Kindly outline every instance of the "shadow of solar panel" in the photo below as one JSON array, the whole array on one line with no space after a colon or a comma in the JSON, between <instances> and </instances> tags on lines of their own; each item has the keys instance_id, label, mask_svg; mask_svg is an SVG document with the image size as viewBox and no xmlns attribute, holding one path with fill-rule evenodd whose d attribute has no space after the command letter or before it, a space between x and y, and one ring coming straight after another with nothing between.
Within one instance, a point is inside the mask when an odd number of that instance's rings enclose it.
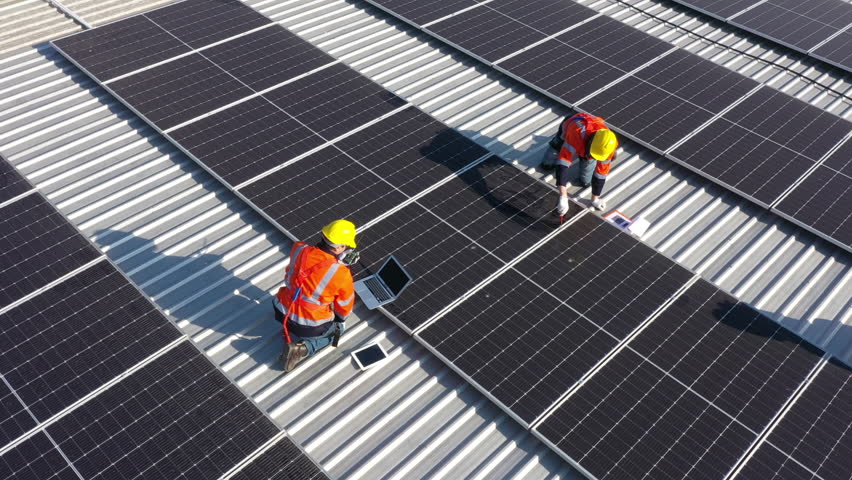
<instances>
[{"instance_id":1,"label":"shadow of solar panel","mask_svg":"<svg viewBox=\"0 0 852 480\"><path fill-rule=\"evenodd\" d=\"M700 280L684 293L630 343L631 348L740 422L755 432L762 431L805 379L823 355L822 351L806 342L759 312L744 304L704 280Z\"/></svg>"},{"instance_id":2,"label":"shadow of solar panel","mask_svg":"<svg viewBox=\"0 0 852 480\"><path fill-rule=\"evenodd\" d=\"M238 0L185 0L174 4L153 10L143 15L148 18L179 39L194 48L199 48L271 23L269 19Z\"/></svg>"},{"instance_id":3,"label":"shadow of solar panel","mask_svg":"<svg viewBox=\"0 0 852 480\"><path fill-rule=\"evenodd\" d=\"M513 259L559 226L559 219L554 213L556 194L553 190L496 156L492 156L459 175L421 198L418 202L483 247L493 252L506 262ZM580 212L581 208L575 204L564 219L569 220Z\"/></svg>"},{"instance_id":4,"label":"shadow of solar panel","mask_svg":"<svg viewBox=\"0 0 852 480\"><path fill-rule=\"evenodd\" d=\"M240 191L260 209L275 220L297 238L306 239L316 236L330 218L346 218L358 225L362 225L395 207L408 198L380 177L354 161L334 146L325 148L244 187ZM338 183L335 178L346 179L345 183Z\"/></svg>"},{"instance_id":5,"label":"shadow of solar panel","mask_svg":"<svg viewBox=\"0 0 852 480\"><path fill-rule=\"evenodd\" d=\"M477 7L461 13L428 27L429 30L464 49L488 61L492 62L518 51L548 36L544 33L536 30L490 8Z\"/></svg>"},{"instance_id":6,"label":"shadow of solar panel","mask_svg":"<svg viewBox=\"0 0 852 480\"><path fill-rule=\"evenodd\" d=\"M567 32L556 37L559 41L571 46L603 63L614 66L624 73L631 71L650 61L654 60L667 51L672 50L673 46L668 43L630 26L606 16L599 16ZM610 82L616 78L609 78ZM629 50L629 54L624 53Z\"/></svg>"},{"instance_id":7,"label":"shadow of solar panel","mask_svg":"<svg viewBox=\"0 0 852 480\"><path fill-rule=\"evenodd\" d=\"M696 105L635 77L630 76L581 103L579 107L606 119L608 125L618 128L631 135L636 139L659 151L666 150L712 118L712 113Z\"/></svg>"},{"instance_id":8,"label":"shadow of solar panel","mask_svg":"<svg viewBox=\"0 0 852 480\"><path fill-rule=\"evenodd\" d=\"M517 270L552 293L618 339L623 339L666 302L692 277L691 273L619 229L596 216L587 215L578 219L564 231L534 251L515 266ZM601 291L611 292L602 296Z\"/></svg>"},{"instance_id":9,"label":"shadow of solar panel","mask_svg":"<svg viewBox=\"0 0 852 480\"><path fill-rule=\"evenodd\" d=\"M388 255L394 255L403 264L414 280L398 299L384 307L409 329L414 330L434 315L502 266L503 262L415 202L407 206L380 221L359 235L359 243L366 268L355 274L360 277L378 268Z\"/></svg>"},{"instance_id":10,"label":"shadow of solar panel","mask_svg":"<svg viewBox=\"0 0 852 480\"><path fill-rule=\"evenodd\" d=\"M414 107L409 107L364 129L356 134L335 142L336 146L350 155L361 164L387 180L407 195L415 195L487 154L487 150L453 129L446 126Z\"/></svg>"},{"instance_id":11,"label":"shadow of solar panel","mask_svg":"<svg viewBox=\"0 0 852 480\"><path fill-rule=\"evenodd\" d=\"M852 370L834 358L817 375L767 438L767 443L773 445L824 480L847 480L852 469L852 413L849 408L852 403ZM746 470L752 469L760 471L768 467L773 470L779 462L778 453L772 452L771 456L774 460L769 461L761 468L760 460L766 456L757 455L758 464L753 458L747 465ZM794 472L801 469L790 467ZM770 448L765 445L761 450Z\"/></svg>"},{"instance_id":12,"label":"shadow of solar panel","mask_svg":"<svg viewBox=\"0 0 852 480\"><path fill-rule=\"evenodd\" d=\"M322 144L323 140L290 116L260 96L209 116L170 133L171 137L193 155L196 159L231 185L236 186L315 148Z\"/></svg>"},{"instance_id":13,"label":"shadow of solar panel","mask_svg":"<svg viewBox=\"0 0 852 480\"><path fill-rule=\"evenodd\" d=\"M852 192L852 177L825 166L819 166L784 198L774 209L792 218L796 221L821 233L848 247L852 247Z\"/></svg>"},{"instance_id":14,"label":"shadow of solar panel","mask_svg":"<svg viewBox=\"0 0 852 480\"><path fill-rule=\"evenodd\" d=\"M409 20L417 24L422 25L436 20L459 11L463 9L477 5L476 0L445 0L438 2L424 2L417 0L381 0L380 5Z\"/></svg>"},{"instance_id":15,"label":"shadow of solar panel","mask_svg":"<svg viewBox=\"0 0 852 480\"><path fill-rule=\"evenodd\" d=\"M405 101L343 64L337 64L270 91L265 96L268 100L281 108L320 135L327 139L335 138L378 118L404 105Z\"/></svg>"},{"instance_id":16,"label":"shadow of solar panel","mask_svg":"<svg viewBox=\"0 0 852 480\"><path fill-rule=\"evenodd\" d=\"M756 434L732 419L698 395L628 348L621 351L537 427L538 432L598 479L683 478L703 480L722 480L756 438Z\"/></svg>"},{"instance_id":17,"label":"shadow of solar panel","mask_svg":"<svg viewBox=\"0 0 852 480\"><path fill-rule=\"evenodd\" d=\"M0 257L0 306L5 306L39 289L95 259L101 254L83 237L39 194L32 194L24 197L0 209L0 249L3 253Z\"/></svg>"},{"instance_id":18,"label":"shadow of solar panel","mask_svg":"<svg viewBox=\"0 0 852 480\"><path fill-rule=\"evenodd\" d=\"M9 388L5 382L0 382L0 447L5 446L36 426L36 422L26 410L24 405ZM6 475L2 478L8 478Z\"/></svg>"},{"instance_id":19,"label":"shadow of solar panel","mask_svg":"<svg viewBox=\"0 0 852 480\"><path fill-rule=\"evenodd\" d=\"M256 91L268 88L322 66L335 62L333 58L279 25L273 26L245 35L205 50L204 54L209 60L218 65Z\"/></svg>"},{"instance_id":20,"label":"shadow of solar panel","mask_svg":"<svg viewBox=\"0 0 852 480\"><path fill-rule=\"evenodd\" d=\"M578 380L616 345L617 341L544 290L513 270L509 270L418 334L453 364L525 422L530 423L561 397Z\"/></svg>"},{"instance_id":21,"label":"shadow of solar panel","mask_svg":"<svg viewBox=\"0 0 852 480\"><path fill-rule=\"evenodd\" d=\"M486 4L486 8L493 9L530 27L549 35L553 35L577 23L597 15L596 11L574 2L568 2L560 0L496 0Z\"/></svg>"},{"instance_id":22,"label":"shadow of solar panel","mask_svg":"<svg viewBox=\"0 0 852 480\"><path fill-rule=\"evenodd\" d=\"M0 315L0 361L3 375L37 418L44 421L124 372L179 337L179 332L108 262L102 261L26 302Z\"/></svg>"},{"instance_id":23,"label":"shadow of solar panel","mask_svg":"<svg viewBox=\"0 0 852 480\"><path fill-rule=\"evenodd\" d=\"M0 157L0 203L6 202L14 198L33 189L29 183L22 175L18 173L16 169L2 157Z\"/></svg>"},{"instance_id":24,"label":"shadow of solar panel","mask_svg":"<svg viewBox=\"0 0 852 480\"><path fill-rule=\"evenodd\" d=\"M24 441L0 457L0 477L9 480L79 480L78 476L56 447L44 433L38 433L32 437Z\"/></svg>"},{"instance_id":25,"label":"shadow of solar panel","mask_svg":"<svg viewBox=\"0 0 852 480\"><path fill-rule=\"evenodd\" d=\"M239 472L231 478L235 480L254 480L258 479L277 480L311 480L328 478L310 459L303 454L289 438L284 437L268 450L249 463Z\"/></svg>"},{"instance_id":26,"label":"shadow of solar panel","mask_svg":"<svg viewBox=\"0 0 852 480\"><path fill-rule=\"evenodd\" d=\"M499 63L500 67L530 83L567 102L574 103L596 91L623 74L620 70L568 46L556 39L552 39Z\"/></svg>"},{"instance_id":27,"label":"shadow of solar panel","mask_svg":"<svg viewBox=\"0 0 852 480\"><path fill-rule=\"evenodd\" d=\"M193 54L122 79L110 84L110 88L134 109L163 131L206 113L252 94L253 92L220 68L198 54Z\"/></svg>"},{"instance_id":28,"label":"shadow of solar panel","mask_svg":"<svg viewBox=\"0 0 852 480\"><path fill-rule=\"evenodd\" d=\"M98 28L53 41L52 43L89 73L102 82L157 63L190 51L189 47L143 15L139 15L102 26Z\"/></svg>"},{"instance_id":29,"label":"shadow of solar panel","mask_svg":"<svg viewBox=\"0 0 852 480\"><path fill-rule=\"evenodd\" d=\"M185 341L48 426L47 430L84 478L98 479L131 478L168 478L209 479L218 478L277 433L278 429L190 343Z\"/></svg>"}]
</instances>

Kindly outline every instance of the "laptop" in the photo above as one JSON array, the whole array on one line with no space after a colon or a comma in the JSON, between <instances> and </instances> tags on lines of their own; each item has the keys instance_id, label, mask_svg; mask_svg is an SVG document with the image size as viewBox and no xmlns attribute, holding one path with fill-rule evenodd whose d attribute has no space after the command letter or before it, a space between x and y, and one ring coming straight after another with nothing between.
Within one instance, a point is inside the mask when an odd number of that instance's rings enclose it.
<instances>
[{"instance_id":1,"label":"laptop","mask_svg":"<svg viewBox=\"0 0 852 480\"><path fill-rule=\"evenodd\" d=\"M354 283L355 291L361 299L367 308L371 310L395 300L401 293L413 280L400 263L396 260L394 256L390 256L378 270L375 274L369 276Z\"/></svg>"}]
</instances>

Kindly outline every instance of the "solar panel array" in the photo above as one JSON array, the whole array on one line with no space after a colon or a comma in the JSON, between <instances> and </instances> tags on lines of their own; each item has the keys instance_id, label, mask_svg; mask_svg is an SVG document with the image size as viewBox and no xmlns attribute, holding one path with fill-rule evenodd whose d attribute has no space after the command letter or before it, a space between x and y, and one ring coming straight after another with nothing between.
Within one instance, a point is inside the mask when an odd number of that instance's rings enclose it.
<instances>
[{"instance_id":1,"label":"solar panel array","mask_svg":"<svg viewBox=\"0 0 852 480\"><path fill-rule=\"evenodd\" d=\"M349 217L358 224L363 263L354 270L364 276L393 253L416 280L385 312L521 423L590 475L602 478L678 477L700 471L694 478L719 478L750 465L751 454L766 445L764 430L776 426L816 372L825 366L824 354L609 223L574 206L561 227L553 212L554 191L274 24L249 24L205 45L185 30L171 32L175 38L187 37L185 49L171 58L149 52L157 60L113 76L97 76L80 48L97 29L56 41L57 47L292 238L314 240L329 218ZM617 71L637 70L629 77L664 94L655 104L632 107L644 110L682 105L678 122L706 123L722 112L713 99L735 100L758 85L628 30L620 30L652 59L667 51L665 74L639 68L648 60L623 56L601 63L606 47L570 46L574 38L558 40L592 72L610 62ZM583 18L578 6L552 0L534 3L498 0L487 5L505 18L512 12L543 28L558 29L552 18L533 13L555 7ZM426 23L448 8L474 7L474 2L404 2L396 4ZM501 56L507 39L537 37L521 21L510 36L489 42L487 34L477 39L484 55ZM208 31L204 12L215 25L220 2L193 3L196 29ZM721 74L719 82L700 90L686 84L682 69ZM647 140L659 149L675 147L678 140L663 128L646 125ZM483 12L480 31L501 33L498 16ZM119 30L122 23L132 32L141 22L130 19L112 25L119 43L135 36ZM256 464L275 464L283 473L291 464L264 453ZM182 3L156 10L161 18L174 18L183 8ZM642 441L646 431L657 428L656 443ZM587 28L617 28L605 18ZM592 98L600 86L571 94ZM252 20L235 5L228 15ZM117 65L123 49L110 45ZM843 464L830 449L820 452ZM654 348L659 338L665 339L665 348ZM155 21L165 32L174 27Z\"/></svg>"},{"instance_id":2,"label":"solar panel array","mask_svg":"<svg viewBox=\"0 0 852 480\"><path fill-rule=\"evenodd\" d=\"M240 463L280 431L189 342L141 293L4 159L0 158L3 182L0 232L2 295L0 299L0 477L5 479L92 478L216 478ZM282 452L288 461L303 465L311 462L299 451ZM316 466L290 478L318 478ZM261 471L271 475L278 471L274 465L261 465Z\"/></svg>"},{"instance_id":3,"label":"solar panel array","mask_svg":"<svg viewBox=\"0 0 852 480\"><path fill-rule=\"evenodd\" d=\"M820 167L830 153L852 133L852 123L759 83L579 4L566 0L495 0L478 4L463 2L455 12L448 12L445 5L431 9L422 2L367 0L372 3L507 74L576 109L601 116L617 131L764 207L773 208L804 181L807 185L798 191L807 193L812 204L828 206L835 223L814 221L812 209L783 212L788 219L851 251L848 226L835 224L852 213L849 205L833 201L848 192L848 176L823 182L828 172ZM818 11L824 2L783 2ZM709 2L726 9L730 2ZM828 0L852 8L839 0Z\"/></svg>"},{"instance_id":4,"label":"solar panel array","mask_svg":"<svg viewBox=\"0 0 852 480\"><path fill-rule=\"evenodd\" d=\"M852 71L852 5L842 0L823 0L804 2L792 0L674 0L682 4L725 21L731 24L825 61L848 71Z\"/></svg>"}]
</instances>

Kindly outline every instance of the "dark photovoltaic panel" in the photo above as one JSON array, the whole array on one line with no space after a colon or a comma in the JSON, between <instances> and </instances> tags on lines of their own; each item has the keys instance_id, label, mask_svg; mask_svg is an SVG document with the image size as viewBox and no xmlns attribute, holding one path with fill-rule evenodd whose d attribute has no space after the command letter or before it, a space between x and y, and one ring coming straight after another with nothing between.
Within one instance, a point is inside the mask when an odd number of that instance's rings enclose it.
<instances>
[{"instance_id":1,"label":"dark photovoltaic panel","mask_svg":"<svg viewBox=\"0 0 852 480\"><path fill-rule=\"evenodd\" d=\"M474 0L443 0L439 2L425 2L421 0L382 0L380 3L381 6L405 18L422 25L436 20L464 9L477 5L478 2Z\"/></svg>"},{"instance_id":2,"label":"dark photovoltaic panel","mask_svg":"<svg viewBox=\"0 0 852 480\"><path fill-rule=\"evenodd\" d=\"M823 480L781 451L769 444L763 443L745 465L735 478L742 480L761 480L765 479L782 480ZM844 480L849 480L847 475Z\"/></svg>"},{"instance_id":3,"label":"dark photovoltaic panel","mask_svg":"<svg viewBox=\"0 0 852 480\"><path fill-rule=\"evenodd\" d=\"M337 64L268 92L264 97L328 140L348 133L351 129L359 127L405 104L405 101L343 64Z\"/></svg>"},{"instance_id":4,"label":"dark photovoltaic panel","mask_svg":"<svg viewBox=\"0 0 852 480\"><path fill-rule=\"evenodd\" d=\"M190 51L189 47L143 15L138 15L91 30L86 31L86 35L74 35L57 40L53 42L65 55L71 57L75 62L100 81L105 81L157 63Z\"/></svg>"},{"instance_id":5,"label":"dark photovoltaic panel","mask_svg":"<svg viewBox=\"0 0 852 480\"><path fill-rule=\"evenodd\" d=\"M199 48L270 23L270 20L239 0L185 0L172 5L151 11L144 15L182 41L194 48Z\"/></svg>"},{"instance_id":6,"label":"dark photovoltaic panel","mask_svg":"<svg viewBox=\"0 0 852 480\"><path fill-rule=\"evenodd\" d=\"M7 386L6 382L0 381L0 447L3 447L31 429L36 426L36 422L26 410L24 405Z\"/></svg>"},{"instance_id":7,"label":"dark photovoltaic panel","mask_svg":"<svg viewBox=\"0 0 852 480\"><path fill-rule=\"evenodd\" d=\"M847 70L852 72L852 31L846 30L814 50L812 55L826 60Z\"/></svg>"},{"instance_id":8,"label":"dark photovoltaic panel","mask_svg":"<svg viewBox=\"0 0 852 480\"><path fill-rule=\"evenodd\" d=\"M690 272L597 216L586 215L580 218L567 229L537 249L516 265L516 269L538 284L547 286L550 292L620 340L628 335L655 311L664 304L693 276Z\"/></svg>"},{"instance_id":9,"label":"dark photovoltaic panel","mask_svg":"<svg viewBox=\"0 0 852 480\"><path fill-rule=\"evenodd\" d=\"M747 305L742 303L704 280L700 280L684 293L630 343L630 348L664 370L670 375L754 431L759 432L768 425L774 416L802 383L820 359L823 352Z\"/></svg>"},{"instance_id":10,"label":"dark photovoltaic panel","mask_svg":"<svg viewBox=\"0 0 852 480\"><path fill-rule=\"evenodd\" d=\"M111 89L138 112L163 131L208 112L250 95L252 91L226 72L199 54L194 54L144 71L109 84Z\"/></svg>"},{"instance_id":11,"label":"dark photovoltaic panel","mask_svg":"<svg viewBox=\"0 0 852 480\"><path fill-rule=\"evenodd\" d=\"M244 187L240 191L260 209L275 220L297 238L308 239L317 234L330 218L346 218L358 225L362 225L403 202L407 197L377 175L362 166L333 146L329 146ZM345 184L336 184L332 178L346 178Z\"/></svg>"},{"instance_id":12,"label":"dark photovoltaic panel","mask_svg":"<svg viewBox=\"0 0 852 480\"><path fill-rule=\"evenodd\" d=\"M539 433L598 479L663 479L722 480L758 436L633 351L627 348L617 355L536 427Z\"/></svg>"},{"instance_id":13,"label":"dark photovoltaic panel","mask_svg":"<svg viewBox=\"0 0 852 480\"><path fill-rule=\"evenodd\" d=\"M200 162L232 186L236 186L324 143L323 139L313 133L296 120L261 97L256 97L171 132L170 136L187 150Z\"/></svg>"},{"instance_id":14,"label":"dark photovoltaic panel","mask_svg":"<svg viewBox=\"0 0 852 480\"><path fill-rule=\"evenodd\" d=\"M597 15L598 12L572 1L556 0L495 0L486 4L483 8L490 8L548 35L553 35L577 23Z\"/></svg>"},{"instance_id":15,"label":"dark photovoltaic panel","mask_svg":"<svg viewBox=\"0 0 852 480\"><path fill-rule=\"evenodd\" d=\"M11 480L79 480L78 476L60 452L44 433L37 433L4 454L0 459L0 478Z\"/></svg>"},{"instance_id":16,"label":"dark photovoltaic panel","mask_svg":"<svg viewBox=\"0 0 852 480\"><path fill-rule=\"evenodd\" d=\"M815 230L847 246L852 247L852 188L852 177L825 166L819 166L800 184L785 197L774 209Z\"/></svg>"},{"instance_id":17,"label":"dark photovoltaic panel","mask_svg":"<svg viewBox=\"0 0 852 480\"><path fill-rule=\"evenodd\" d=\"M555 191L497 157L493 156L471 168L424 196L418 202L458 230L505 261L510 261L559 226L559 218L553 213L555 206ZM566 222L581 211L574 207L565 217Z\"/></svg>"},{"instance_id":18,"label":"dark photovoltaic panel","mask_svg":"<svg viewBox=\"0 0 852 480\"><path fill-rule=\"evenodd\" d=\"M852 6L840 0L812 0L805 2L794 0L769 0L765 2L756 2L754 7L731 19L731 23L804 51L811 49L837 32L852 23Z\"/></svg>"},{"instance_id":19,"label":"dark photovoltaic panel","mask_svg":"<svg viewBox=\"0 0 852 480\"><path fill-rule=\"evenodd\" d=\"M570 47L556 39L551 39L500 63L500 68L570 103L574 103L589 95L624 74L621 70Z\"/></svg>"},{"instance_id":20,"label":"dark photovoltaic panel","mask_svg":"<svg viewBox=\"0 0 852 480\"><path fill-rule=\"evenodd\" d=\"M102 261L0 316L0 371L37 418L44 421L122 373L180 336L179 332L107 261Z\"/></svg>"},{"instance_id":21,"label":"dark photovoltaic panel","mask_svg":"<svg viewBox=\"0 0 852 480\"><path fill-rule=\"evenodd\" d=\"M728 18L760 2L762 0L674 0L680 3L689 6L722 19Z\"/></svg>"},{"instance_id":22,"label":"dark photovoltaic panel","mask_svg":"<svg viewBox=\"0 0 852 480\"><path fill-rule=\"evenodd\" d=\"M0 261L0 306L5 306L41 288L93 260L101 254L83 237L39 194L30 194L0 209Z\"/></svg>"},{"instance_id":23,"label":"dark photovoltaic panel","mask_svg":"<svg viewBox=\"0 0 852 480\"><path fill-rule=\"evenodd\" d=\"M554 297L513 270L509 270L418 334L454 365L524 421L530 423L561 397L578 380L610 351L619 342Z\"/></svg>"},{"instance_id":24,"label":"dark photovoltaic panel","mask_svg":"<svg viewBox=\"0 0 852 480\"><path fill-rule=\"evenodd\" d=\"M335 61L333 58L279 25L269 27L218 45L204 51L204 56L255 90L260 91Z\"/></svg>"},{"instance_id":25,"label":"dark photovoltaic panel","mask_svg":"<svg viewBox=\"0 0 852 480\"><path fill-rule=\"evenodd\" d=\"M488 153L486 149L470 140L454 129L446 126L414 107L409 107L364 129L356 134L334 143L363 165L390 182L407 195L415 195Z\"/></svg>"},{"instance_id":26,"label":"dark photovoltaic panel","mask_svg":"<svg viewBox=\"0 0 852 480\"><path fill-rule=\"evenodd\" d=\"M766 439L769 443L824 480L848 480L852 471L852 395L852 370L833 358L816 376ZM765 460L766 455L757 455L748 462L744 471L764 471L778 468L779 459L777 453L770 453L774 461ZM760 478L741 475L737 478ZM760 450L770 449L765 444ZM787 458L786 464L795 463ZM783 478L809 478L788 476Z\"/></svg>"},{"instance_id":27,"label":"dark photovoltaic panel","mask_svg":"<svg viewBox=\"0 0 852 480\"><path fill-rule=\"evenodd\" d=\"M13 166L0 156L0 204L29 191L32 190L32 187L27 181Z\"/></svg>"},{"instance_id":28,"label":"dark photovoltaic panel","mask_svg":"<svg viewBox=\"0 0 852 480\"><path fill-rule=\"evenodd\" d=\"M412 203L372 226L360 236L359 240L362 245L362 259L369 259L369 267L374 271L388 255L394 255L405 267L414 280L398 299L384 307L409 329L414 330L443 308L448 305L503 265L501 261L418 204ZM356 276L362 276L370 270L363 270Z\"/></svg>"},{"instance_id":29,"label":"dark photovoltaic panel","mask_svg":"<svg viewBox=\"0 0 852 480\"><path fill-rule=\"evenodd\" d=\"M218 478L275 435L279 430L191 344L184 342L48 426L47 430L85 479L141 478L200 479Z\"/></svg>"},{"instance_id":30,"label":"dark photovoltaic panel","mask_svg":"<svg viewBox=\"0 0 852 480\"><path fill-rule=\"evenodd\" d=\"M429 27L429 30L464 49L488 61L493 62L547 37L545 33L536 30L492 9L479 7L464 12Z\"/></svg>"},{"instance_id":31,"label":"dark photovoltaic panel","mask_svg":"<svg viewBox=\"0 0 852 480\"><path fill-rule=\"evenodd\" d=\"M259 479L276 480L305 480L328 479L326 475L301 452L289 438L284 437L273 446L248 464L239 472L231 478L235 480L255 480Z\"/></svg>"}]
</instances>

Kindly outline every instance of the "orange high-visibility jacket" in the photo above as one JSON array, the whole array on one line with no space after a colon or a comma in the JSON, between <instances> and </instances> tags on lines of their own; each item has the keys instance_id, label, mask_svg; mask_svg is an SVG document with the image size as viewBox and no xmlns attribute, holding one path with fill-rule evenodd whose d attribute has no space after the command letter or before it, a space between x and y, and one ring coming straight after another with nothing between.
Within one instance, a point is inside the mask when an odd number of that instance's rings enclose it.
<instances>
[{"instance_id":1,"label":"orange high-visibility jacket","mask_svg":"<svg viewBox=\"0 0 852 480\"><path fill-rule=\"evenodd\" d=\"M323 335L336 315L343 318L350 314L354 306L355 295L352 275L348 267L338 262L337 258L317 247L308 245L304 242L296 242L290 252L290 263L285 274L286 286L279 290L277 297L282 306L290 312L288 325L291 331L297 335L307 337ZM301 291L297 300L293 303L293 296L301 285Z\"/></svg>"},{"instance_id":2,"label":"orange high-visibility jacket","mask_svg":"<svg viewBox=\"0 0 852 480\"><path fill-rule=\"evenodd\" d=\"M608 128L602 118L584 113L579 113L565 120L560 130L562 134L564 142L559 154L559 163L566 166L570 166L575 157L590 158L586 151L587 141L596 130ZM615 152L615 150L608 160L598 161L595 170L595 176L602 179L608 175Z\"/></svg>"}]
</instances>

